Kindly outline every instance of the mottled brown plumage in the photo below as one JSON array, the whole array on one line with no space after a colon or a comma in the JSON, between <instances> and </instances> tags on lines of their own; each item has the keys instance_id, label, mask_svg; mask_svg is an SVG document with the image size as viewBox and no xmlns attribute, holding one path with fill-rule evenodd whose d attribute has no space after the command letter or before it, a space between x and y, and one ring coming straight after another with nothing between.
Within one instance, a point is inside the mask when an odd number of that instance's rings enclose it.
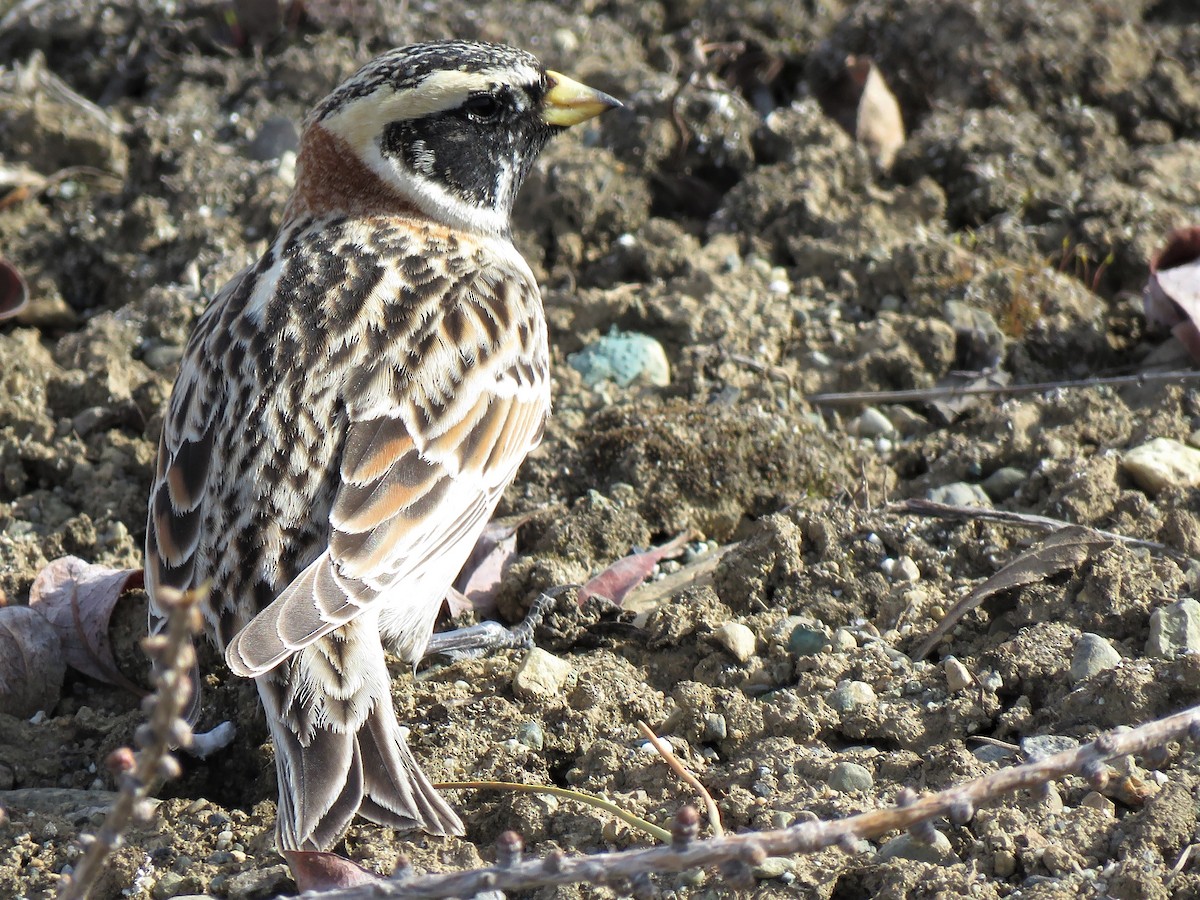
<instances>
[{"instance_id":1,"label":"mottled brown plumage","mask_svg":"<svg viewBox=\"0 0 1200 900\"><path fill-rule=\"evenodd\" d=\"M275 743L279 783L278 842L281 849L328 849L357 814L387 825L459 834L463 824L424 777L401 736L391 702L383 642L414 663L426 646L443 597L526 454L538 443L550 402L546 329L536 282L509 239L511 202L533 159L555 131L615 106L614 100L541 68L529 54L495 45L443 42L400 48L372 62L325 99L308 119L298 155L297 185L277 236L264 256L224 288L201 317L188 344L166 418L148 517L147 576L153 630L161 617L153 599L162 588L212 587L205 616L234 673L256 679Z\"/></svg>"}]
</instances>

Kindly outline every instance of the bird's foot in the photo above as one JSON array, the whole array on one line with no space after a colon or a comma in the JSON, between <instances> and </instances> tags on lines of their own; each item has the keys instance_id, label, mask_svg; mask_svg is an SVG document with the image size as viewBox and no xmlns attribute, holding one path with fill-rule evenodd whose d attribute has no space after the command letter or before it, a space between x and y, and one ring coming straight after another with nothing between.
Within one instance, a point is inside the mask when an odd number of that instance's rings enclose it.
<instances>
[{"instance_id":1,"label":"bird's foot","mask_svg":"<svg viewBox=\"0 0 1200 900\"><path fill-rule=\"evenodd\" d=\"M559 591L555 589L540 594L522 621L510 629L495 621L488 621L475 625L434 634L424 652L424 659L436 655L442 655L455 659L474 658L496 650L533 647L534 641L534 631L554 602Z\"/></svg>"}]
</instances>

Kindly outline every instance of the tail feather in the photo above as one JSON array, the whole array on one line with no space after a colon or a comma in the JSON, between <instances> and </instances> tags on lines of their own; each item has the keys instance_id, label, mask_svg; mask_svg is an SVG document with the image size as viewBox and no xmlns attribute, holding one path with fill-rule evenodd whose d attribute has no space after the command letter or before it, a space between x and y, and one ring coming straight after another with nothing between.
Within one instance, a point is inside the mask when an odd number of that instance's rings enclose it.
<instances>
[{"instance_id":1,"label":"tail feather","mask_svg":"<svg viewBox=\"0 0 1200 900\"><path fill-rule=\"evenodd\" d=\"M374 822L396 828L419 828L432 834L464 834L463 822L425 776L402 735L390 703L377 705L358 734L358 741L365 781L365 794L358 813Z\"/></svg>"},{"instance_id":2,"label":"tail feather","mask_svg":"<svg viewBox=\"0 0 1200 900\"><path fill-rule=\"evenodd\" d=\"M433 834L462 834L462 822L424 775L402 736L390 698L389 681L377 632L349 653L344 640L356 640L353 631L315 643L256 680L275 746L279 794L276 835L279 850L327 851L338 842L356 814L380 824L402 830L421 829ZM353 668L343 666L353 658Z\"/></svg>"}]
</instances>

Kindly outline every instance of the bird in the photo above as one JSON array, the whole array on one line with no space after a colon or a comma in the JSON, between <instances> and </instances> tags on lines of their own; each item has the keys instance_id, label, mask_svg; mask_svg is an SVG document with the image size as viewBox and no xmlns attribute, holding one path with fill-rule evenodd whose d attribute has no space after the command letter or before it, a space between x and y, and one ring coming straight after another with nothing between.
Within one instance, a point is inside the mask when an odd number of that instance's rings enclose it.
<instances>
[{"instance_id":1,"label":"bird","mask_svg":"<svg viewBox=\"0 0 1200 900\"><path fill-rule=\"evenodd\" d=\"M392 828L461 835L464 823L428 780L405 742L392 702L384 647L415 666L429 641L443 599L525 456L540 442L551 404L547 329L536 279L511 240L513 199L552 136L622 104L609 95L545 68L532 54L505 45L454 40L400 46L373 59L315 106L305 120L297 153L295 184L267 251L220 290L194 325L168 402L149 499L145 553L152 634L165 624L166 592L205 588L204 629L235 675L254 679L274 745L278 787L276 846L283 851L329 851L357 816Z\"/></svg>"}]
</instances>

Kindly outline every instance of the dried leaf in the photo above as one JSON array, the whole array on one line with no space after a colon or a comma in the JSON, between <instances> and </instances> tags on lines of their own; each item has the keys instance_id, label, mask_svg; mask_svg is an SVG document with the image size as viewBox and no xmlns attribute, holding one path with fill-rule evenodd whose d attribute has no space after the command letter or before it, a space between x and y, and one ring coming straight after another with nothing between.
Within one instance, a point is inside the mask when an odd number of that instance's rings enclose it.
<instances>
[{"instance_id":1,"label":"dried leaf","mask_svg":"<svg viewBox=\"0 0 1200 900\"><path fill-rule=\"evenodd\" d=\"M0 607L0 712L20 718L27 718L40 710L51 711L58 701L65 672L61 640L54 626L38 611L26 606Z\"/></svg>"},{"instance_id":2,"label":"dried leaf","mask_svg":"<svg viewBox=\"0 0 1200 900\"><path fill-rule=\"evenodd\" d=\"M645 580L661 560L679 555L690 538L690 533L684 532L659 547L643 552L636 552L619 560L584 585L577 595L577 603L581 606L592 596L606 597L619 607L626 595Z\"/></svg>"},{"instance_id":3,"label":"dried leaf","mask_svg":"<svg viewBox=\"0 0 1200 900\"><path fill-rule=\"evenodd\" d=\"M14 265L0 256L0 320L14 316L27 305L28 297L28 289L23 277Z\"/></svg>"},{"instance_id":4,"label":"dried leaf","mask_svg":"<svg viewBox=\"0 0 1200 900\"><path fill-rule=\"evenodd\" d=\"M904 126L899 105L873 61L868 58L851 56L847 60L847 70L852 82L861 86L855 121L855 138L864 147L880 169L886 172L891 168L896 156L906 139Z\"/></svg>"},{"instance_id":5,"label":"dried leaf","mask_svg":"<svg viewBox=\"0 0 1200 900\"><path fill-rule=\"evenodd\" d=\"M352 861L332 852L283 850L282 854L286 859L298 889L302 892L331 890L366 885L383 885L386 881Z\"/></svg>"},{"instance_id":6,"label":"dried leaf","mask_svg":"<svg viewBox=\"0 0 1200 900\"><path fill-rule=\"evenodd\" d=\"M1148 320L1170 327L1174 336L1183 344L1194 361L1200 362L1200 265L1200 226L1177 229L1169 235L1166 245L1150 261L1150 276L1143 292L1143 308Z\"/></svg>"},{"instance_id":7,"label":"dried leaf","mask_svg":"<svg viewBox=\"0 0 1200 900\"><path fill-rule=\"evenodd\" d=\"M109 638L109 622L115 605L125 592L143 586L143 571L135 569L119 570L93 565L74 557L64 557L53 561L38 574L30 593L30 605L42 612L56 628L62 642L65 662L79 671L96 679L128 689L139 694L145 693L118 670Z\"/></svg>"},{"instance_id":8,"label":"dried leaf","mask_svg":"<svg viewBox=\"0 0 1200 900\"><path fill-rule=\"evenodd\" d=\"M965 614L1000 592L1038 583L1059 572L1077 567L1100 551L1113 545L1113 541L1084 526L1072 525L1052 533L1039 545L1021 554L953 607L938 626L912 656L914 661L924 659Z\"/></svg>"},{"instance_id":9,"label":"dried leaf","mask_svg":"<svg viewBox=\"0 0 1200 900\"><path fill-rule=\"evenodd\" d=\"M471 609L486 616L494 611L500 583L516 555L516 531L529 517L522 516L516 519L496 520L489 522L459 574L447 599L452 616Z\"/></svg>"}]
</instances>

